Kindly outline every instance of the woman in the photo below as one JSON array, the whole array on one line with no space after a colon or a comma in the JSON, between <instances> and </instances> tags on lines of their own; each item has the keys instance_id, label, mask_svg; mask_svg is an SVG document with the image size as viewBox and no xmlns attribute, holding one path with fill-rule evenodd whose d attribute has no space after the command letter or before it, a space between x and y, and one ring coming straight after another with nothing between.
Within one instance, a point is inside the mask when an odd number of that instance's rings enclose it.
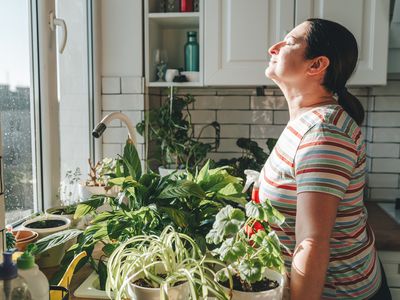
<instances>
[{"instance_id":1,"label":"woman","mask_svg":"<svg viewBox=\"0 0 400 300\"><path fill-rule=\"evenodd\" d=\"M260 200L268 198L277 209L286 216L286 221L282 228L275 228L282 242L290 249L291 253L284 252L285 263L289 272L291 300L334 299L392 299L375 250L373 233L367 224L367 214L363 201L363 190L365 182L365 144L359 127L364 117L364 111L359 101L346 90L345 86L356 66L358 53L356 40L348 30L337 23L320 19L309 19L292 30L285 39L269 48L271 59L265 75L274 81L282 91L288 103L290 120L261 172Z\"/></svg>"}]
</instances>

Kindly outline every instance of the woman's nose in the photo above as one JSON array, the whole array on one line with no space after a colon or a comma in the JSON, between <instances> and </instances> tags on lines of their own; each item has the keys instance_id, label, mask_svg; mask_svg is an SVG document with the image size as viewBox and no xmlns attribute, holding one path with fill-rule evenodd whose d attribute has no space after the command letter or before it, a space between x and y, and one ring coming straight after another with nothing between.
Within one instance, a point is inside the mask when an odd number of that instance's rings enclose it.
<instances>
[{"instance_id":1,"label":"woman's nose","mask_svg":"<svg viewBox=\"0 0 400 300\"><path fill-rule=\"evenodd\" d=\"M279 42L275 44L269 48L268 53L271 55L275 55L279 53L280 45L283 42Z\"/></svg>"}]
</instances>

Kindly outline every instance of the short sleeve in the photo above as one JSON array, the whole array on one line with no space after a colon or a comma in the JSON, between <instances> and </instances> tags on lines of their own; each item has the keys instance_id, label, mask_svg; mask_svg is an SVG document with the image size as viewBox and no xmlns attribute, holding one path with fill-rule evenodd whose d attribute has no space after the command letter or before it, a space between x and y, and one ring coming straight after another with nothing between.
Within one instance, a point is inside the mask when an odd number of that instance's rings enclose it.
<instances>
[{"instance_id":1,"label":"short sleeve","mask_svg":"<svg viewBox=\"0 0 400 300\"><path fill-rule=\"evenodd\" d=\"M308 192L320 192L333 195L343 199L349 185L357 160L357 148L353 140L345 133L340 129L333 125L321 123L316 125L309 129L302 139L295 156L295 178L297 186L297 193Z\"/></svg>"}]
</instances>

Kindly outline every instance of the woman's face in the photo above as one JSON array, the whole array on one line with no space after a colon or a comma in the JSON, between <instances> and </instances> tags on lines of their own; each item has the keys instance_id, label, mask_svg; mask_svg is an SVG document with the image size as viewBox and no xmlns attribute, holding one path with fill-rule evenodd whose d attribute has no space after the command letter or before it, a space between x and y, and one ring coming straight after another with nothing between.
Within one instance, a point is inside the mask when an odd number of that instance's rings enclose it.
<instances>
[{"instance_id":1,"label":"woman's face","mask_svg":"<svg viewBox=\"0 0 400 300\"><path fill-rule=\"evenodd\" d=\"M283 41L277 43L269 48L268 52L271 57L268 65L265 71L265 75L272 80L276 82L295 82L306 78L306 73L311 61L305 60L305 52L307 45L306 39L309 22L303 22L303 23L294 28L285 38Z\"/></svg>"}]
</instances>

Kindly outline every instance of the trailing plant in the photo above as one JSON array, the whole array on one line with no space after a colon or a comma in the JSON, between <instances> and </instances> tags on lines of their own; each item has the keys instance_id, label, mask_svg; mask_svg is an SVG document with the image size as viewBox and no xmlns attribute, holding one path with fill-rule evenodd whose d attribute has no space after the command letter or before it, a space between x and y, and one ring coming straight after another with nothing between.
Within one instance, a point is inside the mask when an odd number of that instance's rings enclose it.
<instances>
[{"instance_id":1,"label":"trailing plant","mask_svg":"<svg viewBox=\"0 0 400 300\"><path fill-rule=\"evenodd\" d=\"M230 166L232 175L245 179L246 177L244 171L248 169L257 171L261 171L261 170L273 149L278 139L269 138L266 142L269 152L268 154L259 146L257 142L252 140L248 138L239 138L236 142L237 146L242 149L242 156L238 158L226 159L222 159L216 162L216 166Z\"/></svg>"},{"instance_id":2,"label":"trailing plant","mask_svg":"<svg viewBox=\"0 0 400 300\"><path fill-rule=\"evenodd\" d=\"M188 284L191 299L206 299L211 294L218 299L228 299L221 287L214 281L215 275L214 271L210 266L211 264L224 266L220 261L211 258L207 258L193 239L187 235L177 232L171 226L167 226L159 236L155 235L142 235L133 237L120 245L111 255L108 261L107 268L108 277L106 287L109 297L113 290L116 294L116 299L126 299L130 294L128 290L130 285L135 283L146 287L159 288L160 292L160 299L168 299L168 289L177 285L184 284Z\"/></svg>"},{"instance_id":3,"label":"trailing plant","mask_svg":"<svg viewBox=\"0 0 400 300\"><path fill-rule=\"evenodd\" d=\"M152 109L146 116L145 120L137 124L136 128L139 134L148 136L150 141L154 141L160 148L159 160L162 166L169 168L174 165L178 168L191 168L202 165L208 153L213 150L218 149L220 138L220 126L218 122L213 122L204 126L200 129L199 134L195 135L194 126L192 122L189 105L195 102L195 98L191 95L178 96L175 89L171 86L170 91L170 95L160 108ZM204 143L200 141L203 131L208 127L212 127L215 132L215 140L211 143Z\"/></svg>"},{"instance_id":4,"label":"trailing plant","mask_svg":"<svg viewBox=\"0 0 400 300\"><path fill-rule=\"evenodd\" d=\"M16 239L14 235L13 235L11 231L6 231L6 250L8 251L14 248L16 243Z\"/></svg>"},{"instance_id":5,"label":"trailing plant","mask_svg":"<svg viewBox=\"0 0 400 300\"><path fill-rule=\"evenodd\" d=\"M212 229L206 236L207 242L219 246L211 252L228 265L223 271L219 272L219 281L224 282L228 281L232 290L231 274L239 278L241 285L242 291L252 291L252 285L262 280L266 268L282 271L284 264L281 254L281 244L277 235L271 228L269 224L281 225L284 221L284 217L277 210L272 207L271 203L267 200L266 202L258 203L251 201L246 204L246 213L239 209L228 206L224 207L217 215Z\"/></svg>"}]
</instances>

